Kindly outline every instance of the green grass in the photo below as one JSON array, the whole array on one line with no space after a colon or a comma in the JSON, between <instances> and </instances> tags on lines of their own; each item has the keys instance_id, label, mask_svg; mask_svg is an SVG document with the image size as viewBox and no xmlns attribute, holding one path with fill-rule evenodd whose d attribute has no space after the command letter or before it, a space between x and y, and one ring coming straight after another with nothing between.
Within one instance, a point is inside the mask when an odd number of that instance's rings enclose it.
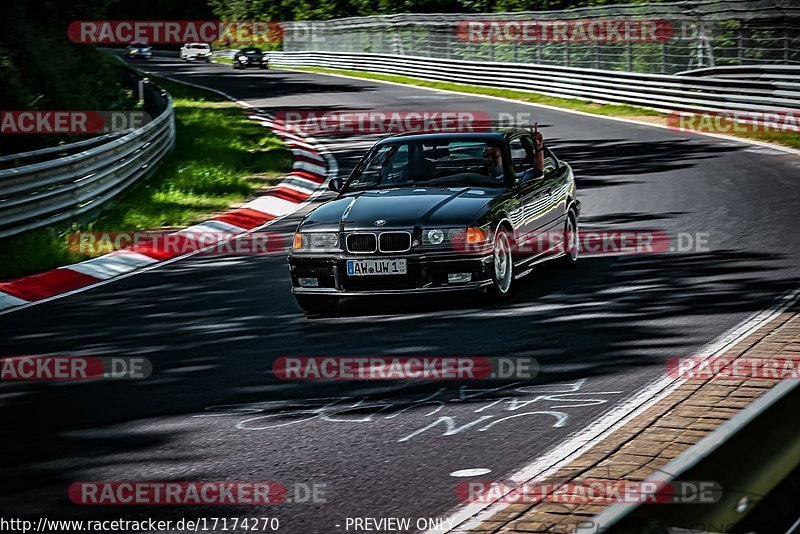
<instances>
[{"instance_id":1,"label":"green grass","mask_svg":"<svg viewBox=\"0 0 800 534\"><path fill-rule=\"evenodd\" d=\"M656 124L666 125L668 115L651 109L625 105L600 104L584 100L554 97L538 93L456 83L431 81L404 76L391 75L362 71L313 67L292 67L287 68L318 73L337 74L424 87L505 98L601 115L635 119ZM800 132L757 132L733 132L728 135L756 140L794 148L800 148Z\"/></svg>"},{"instance_id":2,"label":"green grass","mask_svg":"<svg viewBox=\"0 0 800 534\"><path fill-rule=\"evenodd\" d=\"M82 231L105 232L145 230L181 227L201 220L254 196L262 189L277 182L281 176L291 168L292 160L290 151L277 136L248 117L242 108L216 94L158 78L151 77L173 96L176 118L176 146L152 175L121 194L105 206L102 211L77 222L61 224L0 240L0 279L12 278L87 259L87 255L70 250L68 240L71 233Z\"/></svg>"}]
</instances>

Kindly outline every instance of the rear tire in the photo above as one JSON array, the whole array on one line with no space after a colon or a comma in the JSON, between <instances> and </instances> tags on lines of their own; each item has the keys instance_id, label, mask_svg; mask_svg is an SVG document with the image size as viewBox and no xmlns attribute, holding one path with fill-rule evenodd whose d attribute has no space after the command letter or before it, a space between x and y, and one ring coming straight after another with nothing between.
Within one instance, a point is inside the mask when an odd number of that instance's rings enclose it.
<instances>
[{"instance_id":1,"label":"rear tire","mask_svg":"<svg viewBox=\"0 0 800 534\"><path fill-rule=\"evenodd\" d=\"M339 301L338 297L323 296L317 295L295 295L298 306L308 315L326 315L332 313L338 305Z\"/></svg>"}]
</instances>

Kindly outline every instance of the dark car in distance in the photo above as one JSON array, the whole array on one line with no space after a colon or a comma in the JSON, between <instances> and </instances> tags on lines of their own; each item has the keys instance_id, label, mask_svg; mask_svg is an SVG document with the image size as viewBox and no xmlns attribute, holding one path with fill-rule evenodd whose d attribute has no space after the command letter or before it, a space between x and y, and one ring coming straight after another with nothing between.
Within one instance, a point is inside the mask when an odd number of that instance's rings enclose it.
<instances>
[{"instance_id":1,"label":"dark car in distance","mask_svg":"<svg viewBox=\"0 0 800 534\"><path fill-rule=\"evenodd\" d=\"M269 60L268 56L260 49L256 47L247 47L237 51L233 58L233 69L242 69L250 67L263 69L267 69Z\"/></svg>"},{"instance_id":2,"label":"dark car in distance","mask_svg":"<svg viewBox=\"0 0 800 534\"><path fill-rule=\"evenodd\" d=\"M136 59L150 59L152 56L152 49L150 45L146 43L140 42L133 42L127 46L125 56L126 58L131 60Z\"/></svg>"},{"instance_id":3,"label":"dark car in distance","mask_svg":"<svg viewBox=\"0 0 800 534\"><path fill-rule=\"evenodd\" d=\"M346 181L333 177L328 186L338 195L308 214L299 224L288 259L293 291L300 307L308 314L322 314L332 312L342 297L479 290L501 298L510 296L514 280L530 272L535 264L557 258L572 265L578 258L577 230L580 211L572 168L544 147L543 168L536 168L533 135L524 129L507 129L485 133L440 133L403 135L387 138L375 144L356 166Z\"/></svg>"}]
</instances>

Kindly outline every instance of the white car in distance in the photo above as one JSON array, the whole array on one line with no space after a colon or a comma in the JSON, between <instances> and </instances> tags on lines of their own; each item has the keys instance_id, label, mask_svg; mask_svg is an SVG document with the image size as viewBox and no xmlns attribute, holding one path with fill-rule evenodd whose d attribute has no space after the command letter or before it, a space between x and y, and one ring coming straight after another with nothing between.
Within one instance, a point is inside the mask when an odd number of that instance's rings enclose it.
<instances>
[{"instance_id":1,"label":"white car in distance","mask_svg":"<svg viewBox=\"0 0 800 534\"><path fill-rule=\"evenodd\" d=\"M206 62L210 62L212 53L210 45L205 43L187 43L180 48L180 58L185 61L194 60L202 60Z\"/></svg>"}]
</instances>

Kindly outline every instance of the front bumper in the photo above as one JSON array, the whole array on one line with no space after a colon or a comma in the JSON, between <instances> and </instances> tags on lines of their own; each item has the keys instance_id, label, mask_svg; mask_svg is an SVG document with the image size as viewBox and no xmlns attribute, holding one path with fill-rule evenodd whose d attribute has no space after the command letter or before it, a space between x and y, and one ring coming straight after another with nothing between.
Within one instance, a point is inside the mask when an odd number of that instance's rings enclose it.
<instances>
[{"instance_id":1,"label":"front bumper","mask_svg":"<svg viewBox=\"0 0 800 534\"><path fill-rule=\"evenodd\" d=\"M243 62L240 60L236 60L240 66L247 67L253 67L268 66L268 59L261 60L253 59L249 59Z\"/></svg>"},{"instance_id":2,"label":"front bumper","mask_svg":"<svg viewBox=\"0 0 800 534\"><path fill-rule=\"evenodd\" d=\"M491 285L492 257L491 253L480 255L452 254L396 254L374 255L291 253L288 259L293 293L300 294L355 296L410 294L423 293L437 293L474 290ZM350 276L346 274L346 260L371 259L387 259L401 258L407 260L407 275ZM472 273L470 282L448 283L448 274ZM317 278L319 287L300 287L299 278Z\"/></svg>"}]
</instances>

